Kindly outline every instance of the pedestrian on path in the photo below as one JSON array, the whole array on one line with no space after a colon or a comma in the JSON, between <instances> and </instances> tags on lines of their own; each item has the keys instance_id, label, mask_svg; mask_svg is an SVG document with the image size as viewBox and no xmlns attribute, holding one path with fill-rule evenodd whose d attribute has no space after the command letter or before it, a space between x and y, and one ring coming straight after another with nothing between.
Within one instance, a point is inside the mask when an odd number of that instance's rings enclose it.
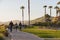
<instances>
[{"instance_id":1,"label":"pedestrian on path","mask_svg":"<svg viewBox=\"0 0 60 40\"><path fill-rule=\"evenodd\" d=\"M12 31L13 25L14 25L12 21L9 23L9 28L11 33Z\"/></svg>"},{"instance_id":2,"label":"pedestrian on path","mask_svg":"<svg viewBox=\"0 0 60 40\"><path fill-rule=\"evenodd\" d=\"M22 25L20 21L19 26L20 30L22 30Z\"/></svg>"},{"instance_id":3,"label":"pedestrian on path","mask_svg":"<svg viewBox=\"0 0 60 40\"><path fill-rule=\"evenodd\" d=\"M18 24L16 22L15 26L16 32L18 28Z\"/></svg>"}]
</instances>

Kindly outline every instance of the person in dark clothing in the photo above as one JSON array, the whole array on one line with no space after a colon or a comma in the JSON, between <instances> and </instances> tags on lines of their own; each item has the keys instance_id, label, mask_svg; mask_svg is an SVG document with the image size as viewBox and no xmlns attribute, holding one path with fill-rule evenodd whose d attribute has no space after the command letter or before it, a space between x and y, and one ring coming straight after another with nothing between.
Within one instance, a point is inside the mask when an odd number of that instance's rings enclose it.
<instances>
[{"instance_id":1,"label":"person in dark clothing","mask_svg":"<svg viewBox=\"0 0 60 40\"><path fill-rule=\"evenodd\" d=\"M16 22L15 27L17 31L18 28L18 24Z\"/></svg>"},{"instance_id":2,"label":"person in dark clothing","mask_svg":"<svg viewBox=\"0 0 60 40\"><path fill-rule=\"evenodd\" d=\"M19 26L20 30L22 30L22 25L20 21Z\"/></svg>"},{"instance_id":3,"label":"person in dark clothing","mask_svg":"<svg viewBox=\"0 0 60 40\"><path fill-rule=\"evenodd\" d=\"M13 24L12 20L9 24L9 27L11 33L12 31Z\"/></svg>"}]
</instances>

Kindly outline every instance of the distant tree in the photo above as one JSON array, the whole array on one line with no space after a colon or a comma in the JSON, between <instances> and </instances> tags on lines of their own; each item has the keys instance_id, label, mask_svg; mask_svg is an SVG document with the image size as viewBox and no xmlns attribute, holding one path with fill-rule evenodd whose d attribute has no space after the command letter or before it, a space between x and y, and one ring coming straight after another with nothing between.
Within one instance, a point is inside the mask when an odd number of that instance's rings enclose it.
<instances>
[{"instance_id":1,"label":"distant tree","mask_svg":"<svg viewBox=\"0 0 60 40\"><path fill-rule=\"evenodd\" d=\"M51 21L50 20L50 18L51 16L47 14L45 15L46 21L47 22Z\"/></svg>"},{"instance_id":2,"label":"distant tree","mask_svg":"<svg viewBox=\"0 0 60 40\"><path fill-rule=\"evenodd\" d=\"M50 18L50 15L46 14L45 13L46 18Z\"/></svg>"},{"instance_id":3,"label":"distant tree","mask_svg":"<svg viewBox=\"0 0 60 40\"><path fill-rule=\"evenodd\" d=\"M60 0L57 4L59 5L60 4Z\"/></svg>"}]
</instances>

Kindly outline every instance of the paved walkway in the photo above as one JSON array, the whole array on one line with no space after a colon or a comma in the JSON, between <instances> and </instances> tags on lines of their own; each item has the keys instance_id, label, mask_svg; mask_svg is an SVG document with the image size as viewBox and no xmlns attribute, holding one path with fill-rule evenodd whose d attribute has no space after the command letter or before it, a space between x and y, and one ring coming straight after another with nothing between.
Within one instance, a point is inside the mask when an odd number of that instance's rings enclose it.
<instances>
[{"instance_id":1,"label":"paved walkway","mask_svg":"<svg viewBox=\"0 0 60 40\"><path fill-rule=\"evenodd\" d=\"M8 40L43 40L43 39L38 37L35 35L28 33L22 32L18 30L16 31L17 30L13 30L13 32L9 34L12 35L6 39ZM11 36L11 39L10 38Z\"/></svg>"}]
</instances>

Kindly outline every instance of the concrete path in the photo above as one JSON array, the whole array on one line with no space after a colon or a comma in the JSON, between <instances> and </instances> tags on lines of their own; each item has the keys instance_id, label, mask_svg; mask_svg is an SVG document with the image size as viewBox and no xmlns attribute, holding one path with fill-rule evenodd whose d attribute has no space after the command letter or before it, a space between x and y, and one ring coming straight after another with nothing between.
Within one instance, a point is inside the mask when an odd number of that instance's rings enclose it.
<instances>
[{"instance_id":1,"label":"concrete path","mask_svg":"<svg viewBox=\"0 0 60 40\"><path fill-rule=\"evenodd\" d=\"M35 35L28 33L22 32L18 30L17 31L15 30L14 29L12 33L10 33L10 37L6 39L9 40L43 40L45 39L40 38Z\"/></svg>"}]
</instances>

